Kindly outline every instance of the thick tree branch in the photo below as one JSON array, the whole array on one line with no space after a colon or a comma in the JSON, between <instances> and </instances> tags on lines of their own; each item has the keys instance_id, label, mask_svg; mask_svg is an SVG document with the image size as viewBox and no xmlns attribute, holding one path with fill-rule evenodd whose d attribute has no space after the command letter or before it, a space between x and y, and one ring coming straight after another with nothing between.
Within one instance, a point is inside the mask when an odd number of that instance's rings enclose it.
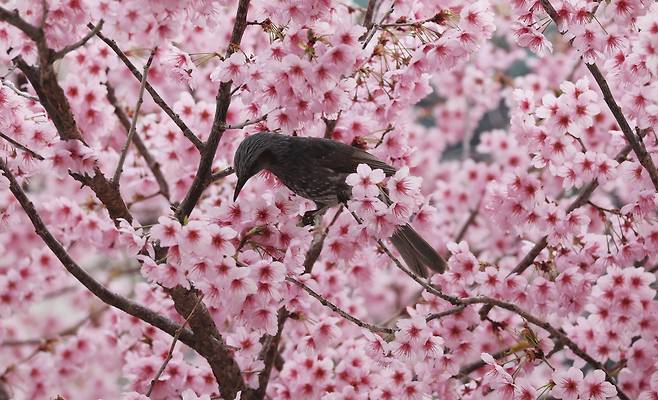
<instances>
[{"instance_id":1,"label":"thick tree branch","mask_svg":"<svg viewBox=\"0 0 658 400\"><path fill-rule=\"evenodd\" d=\"M6 387L4 383L0 379L0 400L11 400L11 398L9 392Z\"/></svg>"},{"instance_id":2,"label":"thick tree branch","mask_svg":"<svg viewBox=\"0 0 658 400\"><path fill-rule=\"evenodd\" d=\"M28 37L36 42L43 38L43 31L36 27L30 24L26 21L19 15L18 10L9 11L3 7L0 7L0 21L4 21L12 25L27 35Z\"/></svg>"},{"instance_id":3,"label":"thick tree branch","mask_svg":"<svg viewBox=\"0 0 658 400\"><path fill-rule=\"evenodd\" d=\"M69 103L57 79L53 66L49 61L51 50L43 45L38 45L40 60L44 62L38 67L29 66L20 56L13 60L19 69L23 72L34 88L42 104L57 130L61 140L78 140L84 143ZM111 218L115 221L120 218L132 221L132 217L119 193L105 177L98 167L95 167L93 177L73 172L69 174L81 183L90 187L99 199L106 207Z\"/></svg>"},{"instance_id":4,"label":"thick tree branch","mask_svg":"<svg viewBox=\"0 0 658 400\"><path fill-rule=\"evenodd\" d=\"M45 225L34 206L16 180L4 161L0 158L0 168L10 183L10 190L20 204L32 223L37 233L67 270L71 274L90 291L103 302L127 313L173 336L180 329L180 325L159 314L108 289L92 277L73 260L64 248L50 232ZM189 346L193 345L193 333L186 328L180 335L181 341Z\"/></svg>"},{"instance_id":5,"label":"thick tree branch","mask_svg":"<svg viewBox=\"0 0 658 400\"><path fill-rule=\"evenodd\" d=\"M173 298L176 311L183 316L193 315L189 320L189 324L192 329L192 347L208 362L219 385L219 390L223 398L234 399L238 392L246 390L239 366L234 359L231 350L227 347L218 331L214 321L206 307L199 300L199 296L193 291L179 286L168 291ZM199 309L192 315L192 309L199 304Z\"/></svg>"},{"instance_id":6,"label":"thick tree branch","mask_svg":"<svg viewBox=\"0 0 658 400\"><path fill-rule=\"evenodd\" d=\"M594 78L602 92L603 98L618 124L625 137L640 163L648 173L656 191L658 192L658 173L651 157L643 144L634 133L613 95L605 78L595 63L585 62L586 66ZM541 5L556 25L559 25L560 17L549 0L540 0Z\"/></svg>"},{"instance_id":7,"label":"thick tree branch","mask_svg":"<svg viewBox=\"0 0 658 400\"><path fill-rule=\"evenodd\" d=\"M178 114L174 112L171 108L162 98L154 88L147 82L145 88L145 89L151 96L154 101L171 119L178 127L186 138L201 152L204 146L202 141L198 138L182 120ZM122 50L120 49L115 41L106 37L100 31L96 35L112 49L135 77L137 79L141 82L142 78L142 74L128 58ZM92 24L87 24L88 28L93 30L97 27Z\"/></svg>"},{"instance_id":8,"label":"thick tree branch","mask_svg":"<svg viewBox=\"0 0 658 400\"><path fill-rule=\"evenodd\" d=\"M127 138L112 179L112 183L118 188L120 184L120 178L123 171L123 167L131 143L136 132L136 126L141 106L143 102L144 89L147 82L148 72L154 57L156 51L155 47L151 52L149 57L144 67L136 104L132 120L128 132Z\"/></svg>"},{"instance_id":9,"label":"thick tree branch","mask_svg":"<svg viewBox=\"0 0 658 400\"><path fill-rule=\"evenodd\" d=\"M196 205L208 183L209 183L210 175L217 148L225 130L225 126L228 109L231 101L231 93L232 81L221 82L216 98L216 105L215 114L209 137L205 144L196 174L191 186L187 194L176 212L176 217L181 221L188 217ZM247 25L247 17L250 0L239 0L235 23L232 32L231 39L225 57L226 60L236 51L239 49L242 38Z\"/></svg>"},{"instance_id":10,"label":"thick tree branch","mask_svg":"<svg viewBox=\"0 0 658 400\"><path fill-rule=\"evenodd\" d=\"M34 89L42 105L55 126L62 140L70 140L74 139L84 141L79 130L69 103L62 88L59 84L52 64L47 63L36 67L28 65L20 56L13 59L14 64L22 71ZM42 58L49 58L48 54L44 54ZM39 51L48 52L48 49Z\"/></svg>"},{"instance_id":11,"label":"thick tree branch","mask_svg":"<svg viewBox=\"0 0 658 400\"><path fill-rule=\"evenodd\" d=\"M170 194L168 184L163 174L158 161L156 161L137 132L135 131L132 140L137 150L140 154L153 174L155 179L159 186L159 194L162 194L165 198L169 199ZM110 104L114 107L115 113L126 134L129 132L131 123L126 114L119 104L115 94L114 87L108 82L106 82L107 92L107 97Z\"/></svg>"},{"instance_id":12,"label":"thick tree branch","mask_svg":"<svg viewBox=\"0 0 658 400\"><path fill-rule=\"evenodd\" d=\"M58 51L53 54L52 58L53 62L62 58L67 54L83 46L94 36L101 30L104 23L104 20L101 19L93 30L92 30L86 35L78 41L65 47Z\"/></svg>"}]
</instances>

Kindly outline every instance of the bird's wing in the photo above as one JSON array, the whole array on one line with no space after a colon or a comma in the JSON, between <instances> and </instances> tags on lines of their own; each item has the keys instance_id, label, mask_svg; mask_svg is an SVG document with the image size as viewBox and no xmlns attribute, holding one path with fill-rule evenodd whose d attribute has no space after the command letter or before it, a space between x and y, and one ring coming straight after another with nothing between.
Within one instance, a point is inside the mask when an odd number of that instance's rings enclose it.
<instances>
[{"instance_id":1,"label":"bird's wing","mask_svg":"<svg viewBox=\"0 0 658 400\"><path fill-rule=\"evenodd\" d=\"M320 166L327 168L340 173L355 173L359 164L366 164L373 169L382 169L387 176L393 175L397 170L390 165L380 160L373 155L357 148L346 144L326 139L311 139L316 141L315 146L305 146L313 150L305 156L313 157Z\"/></svg>"}]
</instances>

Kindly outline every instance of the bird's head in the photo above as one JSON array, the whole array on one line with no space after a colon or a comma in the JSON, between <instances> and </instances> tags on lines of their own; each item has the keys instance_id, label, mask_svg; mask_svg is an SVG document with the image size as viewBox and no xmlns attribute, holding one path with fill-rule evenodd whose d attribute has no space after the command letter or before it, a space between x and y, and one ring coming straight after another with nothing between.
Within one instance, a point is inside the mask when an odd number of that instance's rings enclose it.
<instances>
[{"instance_id":1,"label":"bird's head","mask_svg":"<svg viewBox=\"0 0 658 400\"><path fill-rule=\"evenodd\" d=\"M257 174L268 166L272 162L273 156L272 151L272 146L276 141L279 135L267 132L262 132L250 136L246 138L241 142L236 151L234 157L234 167L238 180L234 194L234 201L236 200L242 188L251 177Z\"/></svg>"}]
</instances>

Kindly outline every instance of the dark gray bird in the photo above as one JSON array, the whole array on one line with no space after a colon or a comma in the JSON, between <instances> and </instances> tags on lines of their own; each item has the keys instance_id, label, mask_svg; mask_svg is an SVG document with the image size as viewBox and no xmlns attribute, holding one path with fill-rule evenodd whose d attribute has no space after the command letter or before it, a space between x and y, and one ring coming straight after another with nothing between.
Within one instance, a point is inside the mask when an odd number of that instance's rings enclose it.
<instances>
[{"instance_id":1,"label":"dark gray bird","mask_svg":"<svg viewBox=\"0 0 658 400\"><path fill-rule=\"evenodd\" d=\"M234 157L234 167L238 180L234 195L234 200L238 198L239 193L247 181L262 170L267 170L272 173L295 194L314 201L319 210L345 201L351 197L351 187L345 183L346 176L356 172L358 164L367 164L373 169L382 169L387 176L395 175L396 169L372 155L355 147L328 139L290 136L266 132L250 135L239 145ZM427 277L427 267L441 274L445 271L446 264L442 257L408 224L398 228L390 239L410 269L421 277ZM384 197L384 202L391 202Z\"/></svg>"}]
</instances>

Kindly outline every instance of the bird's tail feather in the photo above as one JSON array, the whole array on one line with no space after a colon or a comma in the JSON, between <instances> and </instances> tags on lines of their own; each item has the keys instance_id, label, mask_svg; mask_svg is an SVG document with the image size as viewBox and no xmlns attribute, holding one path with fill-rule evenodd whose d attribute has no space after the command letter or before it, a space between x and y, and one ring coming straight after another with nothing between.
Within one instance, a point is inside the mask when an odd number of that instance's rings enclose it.
<instances>
[{"instance_id":1,"label":"bird's tail feather","mask_svg":"<svg viewBox=\"0 0 658 400\"><path fill-rule=\"evenodd\" d=\"M415 273L423 278L427 277L427 267L438 273L443 273L446 269L446 262L436 251L430 244L428 244L408 223L398 228L390 238L391 242L398 251L409 268Z\"/></svg>"}]
</instances>

